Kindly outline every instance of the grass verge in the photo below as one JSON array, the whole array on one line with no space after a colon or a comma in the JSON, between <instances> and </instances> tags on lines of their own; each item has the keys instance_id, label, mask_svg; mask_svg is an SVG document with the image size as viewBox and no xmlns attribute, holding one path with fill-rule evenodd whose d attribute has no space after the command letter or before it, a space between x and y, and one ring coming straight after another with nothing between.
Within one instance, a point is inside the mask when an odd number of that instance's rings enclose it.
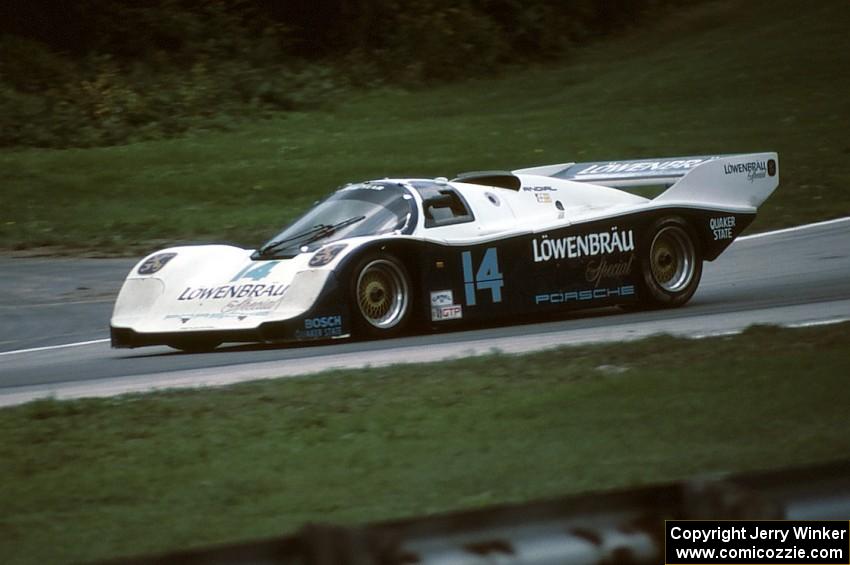
<instances>
[{"instance_id":1,"label":"grass verge","mask_svg":"<svg viewBox=\"0 0 850 565\"><path fill-rule=\"evenodd\" d=\"M795 0L724 0L701 4L581 51L571 60L543 67L516 70L498 79L471 81L418 92L386 91L354 93L334 110L285 114L265 122L246 122L239 131L97 149L0 151L0 249L62 248L92 252L133 253L174 242L197 240L233 241L247 245L257 245L319 197L344 182L395 175L450 175L463 170L502 169L575 160L779 150L782 164L780 190L765 204L753 230L764 230L850 214L850 178L846 126L850 117L850 73L839 71L850 67L850 10L844 0L810 3L803 11Z\"/></svg>"},{"instance_id":2,"label":"grass verge","mask_svg":"<svg viewBox=\"0 0 850 565\"><path fill-rule=\"evenodd\" d=\"M308 521L360 522L684 478L706 472L775 468L836 459L850 452L849 426L850 323L807 329L752 328L740 336L694 340L659 337L632 343L566 348L523 356L496 355L444 363L328 373L318 377L249 383L215 390L173 392L68 402L42 401L0 411L0 554L4 563L54 563L148 552L277 535Z\"/></svg>"}]
</instances>

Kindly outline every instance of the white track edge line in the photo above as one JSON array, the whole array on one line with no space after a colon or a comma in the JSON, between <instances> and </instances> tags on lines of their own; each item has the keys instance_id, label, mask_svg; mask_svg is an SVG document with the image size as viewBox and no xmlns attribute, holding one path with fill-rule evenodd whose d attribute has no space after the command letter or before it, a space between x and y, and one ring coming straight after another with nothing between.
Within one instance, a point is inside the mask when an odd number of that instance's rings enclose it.
<instances>
[{"instance_id":1,"label":"white track edge line","mask_svg":"<svg viewBox=\"0 0 850 565\"><path fill-rule=\"evenodd\" d=\"M838 317L821 320L773 324L772 323L760 324L756 323L750 325L763 325L791 329L800 329L838 324L850 321L850 317ZM708 338L732 336L742 334L748 327L738 329L717 331L712 332L691 334L689 335L682 335L682 338L699 340Z\"/></svg>"},{"instance_id":2,"label":"white track edge line","mask_svg":"<svg viewBox=\"0 0 850 565\"><path fill-rule=\"evenodd\" d=\"M846 317L838 317L829 319L804 322L800 322L784 324L784 327L795 329L811 327L815 327L836 324L850 321L850 318Z\"/></svg>"},{"instance_id":3,"label":"white track edge line","mask_svg":"<svg viewBox=\"0 0 850 565\"><path fill-rule=\"evenodd\" d=\"M109 342L110 338L100 339L73 343L48 346L0 352L0 356L3 356L15 354L29 353L43 351L65 348L76 347Z\"/></svg>"},{"instance_id":4,"label":"white track edge line","mask_svg":"<svg viewBox=\"0 0 850 565\"><path fill-rule=\"evenodd\" d=\"M763 237L798 231L815 227L850 221L850 216L823 221L797 226L759 233L739 237L734 241L741 241Z\"/></svg>"},{"instance_id":5,"label":"white track edge line","mask_svg":"<svg viewBox=\"0 0 850 565\"><path fill-rule=\"evenodd\" d=\"M318 369L314 368L287 374L279 374L272 376L267 370L265 375L260 374L246 379L241 378L230 381L198 383L148 383L142 386L131 384L117 390L88 392L89 382L72 382L70 387L58 388L38 385L36 390L23 390L9 394L0 393L0 409L46 398L63 401L84 398L102 398L130 394L141 395L171 390L221 388L248 381L269 380L315 375L342 369L367 369L371 367L383 367L395 365L423 364L450 361L459 357L452 355L437 359L397 361L358 364L351 366L330 366ZM779 327L796 328L831 325L847 321L850 317L845 316L827 319L775 324L766 324ZM684 339L700 339L738 335L754 324L735 329L693 334L673 334ZM511 355L547 350L561 345L556 344L510 352L503 351L498 348L478 351L471 350L471 356L479 356L495 352ZM199 369L177 370L178 374L196 375ZM604 343L618 340L590 340L588 343ZM649 334L624 340L640 339L659 334ZM139 379L147 375L133 375L125 379ZM586 344L577 342L578 347Z\"/></svg>"}]
</instances>

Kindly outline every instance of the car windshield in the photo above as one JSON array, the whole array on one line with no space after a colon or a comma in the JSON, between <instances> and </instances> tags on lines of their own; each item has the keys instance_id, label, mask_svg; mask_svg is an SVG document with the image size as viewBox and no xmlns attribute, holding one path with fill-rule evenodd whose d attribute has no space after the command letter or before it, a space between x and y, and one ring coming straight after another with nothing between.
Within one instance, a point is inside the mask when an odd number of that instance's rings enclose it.
<instances>
[{"instance_id":1,"label":"car windshield","mask_svg":"<svg viewBox=\"0 0 850 565\"><path fill-rule=\"evenodd\" d=\"M295 256L304 245L311 251L327 243L345 238L382 234L399 230L403 233L411 233L416 223L416 207L414 198L405 187L397 183L383 182L369 182L346 186L315 206L260 248L257 255L264 257L273 256Z\"/></svg>"}]
</instances>

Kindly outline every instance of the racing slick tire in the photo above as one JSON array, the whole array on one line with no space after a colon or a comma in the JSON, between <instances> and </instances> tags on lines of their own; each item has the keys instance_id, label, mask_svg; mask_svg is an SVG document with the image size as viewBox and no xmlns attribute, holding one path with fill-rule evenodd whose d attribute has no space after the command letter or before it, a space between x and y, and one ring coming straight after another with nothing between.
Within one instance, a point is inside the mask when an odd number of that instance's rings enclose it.
<instances>
[{"instance_id":1,"label":"racing slick tire","mask_svg":"<svg viewBox=\"0 0 850 565\"><path fill-rule=\"evenodd\" d=\"M665 217L656 221L649 230L640 255L641 281L645 304L651 307L662 308L678 307L686 303L693 295L699 284L702 272L703 262L700 250L699 240L691 226L684 220L678 217Z\"/></svg>"},{"instance_id":2,"label":"racing slick tire","mask_svg":"<svg viewBox=\"0 0 850 565\"><path fill-rule=\"evenodd\" d=\"M365 257L358 263L353 272L351 293L353 304L353 317L355 333L360 336L373 337L384 337L399 335L409 324L413 309L413 296L410 276L404 264L394 256L389 254L372 254Z\"/></svg>"}]
</instances>

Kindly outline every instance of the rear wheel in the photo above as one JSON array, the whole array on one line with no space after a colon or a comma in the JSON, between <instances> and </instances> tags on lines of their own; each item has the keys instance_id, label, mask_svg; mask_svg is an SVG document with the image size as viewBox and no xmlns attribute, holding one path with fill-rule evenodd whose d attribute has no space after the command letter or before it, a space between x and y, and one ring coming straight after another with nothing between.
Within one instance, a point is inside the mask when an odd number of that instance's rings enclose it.
<instances>
[{"instance_id":1,"label":"rear wheel","mask_svg":"<svg viewBox=\"0 0 850 565\"><path fill-rule=\"evenodd\" d=\"M366 258L360 262L354 272L353 298L356 305L355 312L356 326L360 333L371 336L387 336L399 334L408 324L412 309L411 286L409 274L403 264L392 255L375 255Z\"/></svg>"},{"instance_id":2,"label":"rear wheel","mask_svg":"<svg viewBox=\"0 0 850 565\"><path fill-rule=\"evenodd\" d=\"M655 223L649 231L649 236L641 256L642 281L646 297L651 304L658 307L675 307L683 305L692 297L698 286L701 276L703 263L699 247L699 242L692 229L685 221L679 218L663 218Z\"/></svg>"}]
</instances>

